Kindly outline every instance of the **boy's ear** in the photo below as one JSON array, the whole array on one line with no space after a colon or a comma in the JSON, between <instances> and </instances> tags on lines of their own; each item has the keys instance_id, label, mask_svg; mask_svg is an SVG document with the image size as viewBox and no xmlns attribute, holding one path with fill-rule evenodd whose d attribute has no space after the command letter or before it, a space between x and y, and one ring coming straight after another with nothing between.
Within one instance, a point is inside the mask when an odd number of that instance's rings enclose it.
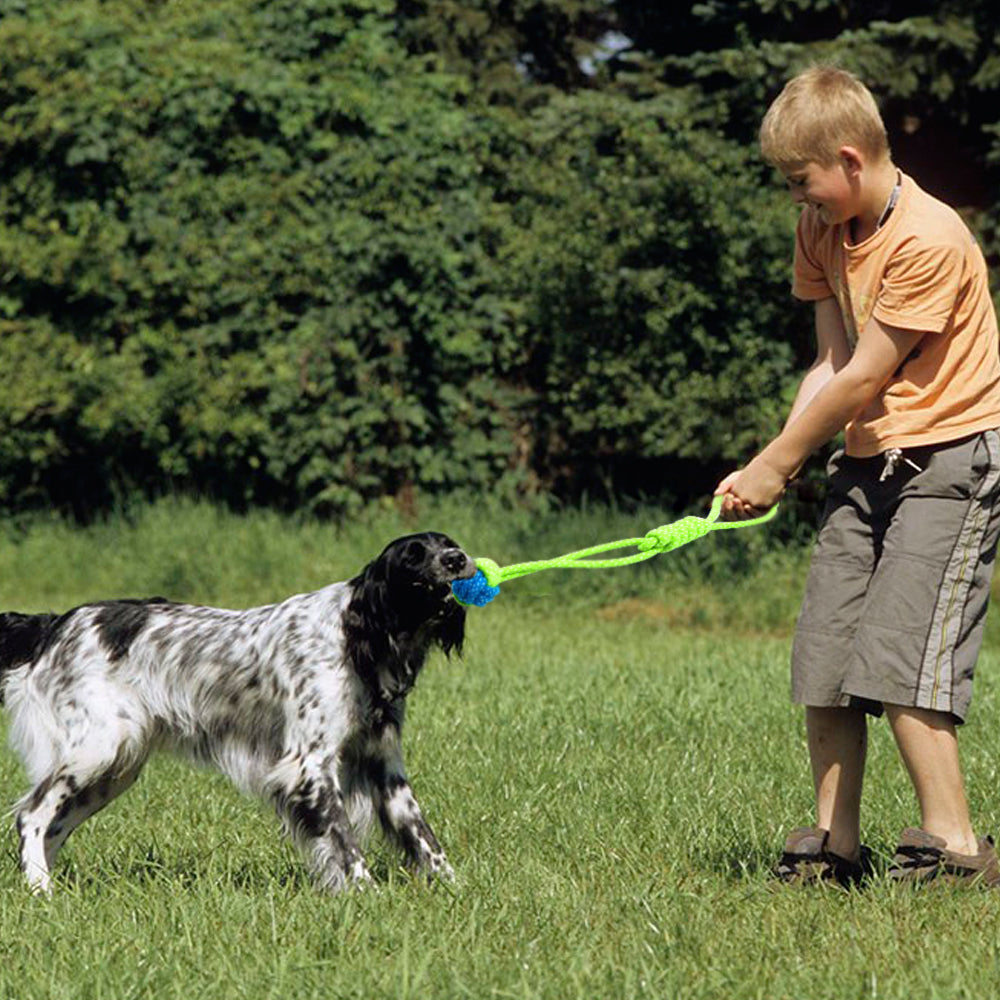
<instances>
[{"instance_id":1,"label":"boy's ear","mask_svg":"<svg viewBox=\"0 0 1000 1000\"><path fill-rule=\"evenodd\" d=\"M864 155L855 147L848 145L839 147L838 154L840 161L850 176L859 172L864 164Z\"/></svg>"}]
</instances>

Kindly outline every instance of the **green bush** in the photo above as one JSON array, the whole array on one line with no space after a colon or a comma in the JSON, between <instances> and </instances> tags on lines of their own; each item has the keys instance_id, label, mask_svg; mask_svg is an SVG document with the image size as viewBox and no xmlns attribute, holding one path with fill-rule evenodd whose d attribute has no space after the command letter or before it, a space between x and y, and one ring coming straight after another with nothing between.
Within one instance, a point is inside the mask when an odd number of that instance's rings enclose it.
<instances>
[{"instance_id":1,"label":"green bush","mask_svg":"<svg viewBox=\"0 0 1000 1000\"><path fill-rule=\"evenodd\" d=\"M482 192L476 176L485 133L465 109L461 80L435 73L427 60L408 57L391 41L390 4L237 2L163 5L121 0L41 4L28 16L1 20L0 252L6 264L0 285L0 365L16 376L0 403L2 499L10 505L48 498L85 506L107 503L110 491L184 484L231 499L344 510L374 494L502 478L511 450L506 434L520 397L492 380L507 323L482 244Z\"/></svg>"},{"instance_id":2,"label":"green bush","mask_svg":"<svg viewBox=\"0 0 1000 1000\"><path fill-rule=\"evenodd\" d=\"M689 493L691 483L665 480L688 458L699 488L714 486L710 471L720 462L736 463L772 432L784 407L783 395L796 365L794 342L803 318L788 294L793 209L782 192L756 187L750 153L722 141L670 96L633 103L598 92L554 100L531 118L530 156L524 159L508 249L525 311L522 318L533 389L547 403L539 412L537 444L542 467L565 471L571 481L624 483L632 470L633 485L650 493ZM530 168L538 161L547 164L544 173Z\"/></svg>"},{"instance_id":3,"label":"green bush","mask_svg":"<svg viewBox=\"0 0 1000 1000\"><path fill-rule=\"evenodd\" d=\"M760 182L755 155L718 135L713 118L673 90L645 98L587 88L560 95L549 86L514 107L497 104L433 55L406 50L398 6L386 0L199 0L152 4L145 0L0 0L0 361L8 386L0 398L0 504L7 510L54 503L87 517L126 496L185 488L228 501L345 514L375 497L423 492L541 490L567 495L597 488L690 499L776 427L806 336L787 294L792 217L783 195Z\"/></svg>"}]
</instances>

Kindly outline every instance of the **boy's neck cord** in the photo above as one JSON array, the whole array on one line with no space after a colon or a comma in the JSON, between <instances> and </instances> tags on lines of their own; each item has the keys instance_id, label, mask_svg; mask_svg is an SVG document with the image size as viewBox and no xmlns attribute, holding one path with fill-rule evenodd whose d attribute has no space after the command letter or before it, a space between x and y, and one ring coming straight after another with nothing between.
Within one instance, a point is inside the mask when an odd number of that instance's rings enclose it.
<instances>
[{"instance_id":1,"label":"boy's neck cord","mask_svg":"<svg viewBox=\"0 0 1000 1000\"><path fill-rule=\"evenodd\" d=\"M688 516L674 523L654 528L642 537L604 543L551 559L517 564L501 568L492 560L485 558L476 559L477 572L473 577L454 581L452 585L453 594L462 605L484 606L498 595L501 583L536 572L548 569L596 569L617 567L639 562L679 547L705 535L711 531L747 527L763 523L774 517L777 512L777 505L761 517L739 521L719 521L723 497L717 495L707 517ZM607 551L635 546L638 552L629 555L603 559L591 558Z\"/></svg>"}]
</instances>

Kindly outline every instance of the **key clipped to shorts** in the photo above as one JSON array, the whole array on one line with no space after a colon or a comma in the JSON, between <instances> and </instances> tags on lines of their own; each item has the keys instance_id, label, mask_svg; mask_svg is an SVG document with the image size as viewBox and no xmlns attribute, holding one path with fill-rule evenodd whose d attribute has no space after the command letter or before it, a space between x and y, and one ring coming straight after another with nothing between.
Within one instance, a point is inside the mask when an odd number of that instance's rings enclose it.
<instances>
[{"instance_id":1,"label":"key clipped to shorts","mask_svg":"<svg viewBox=\"0 0 1000 1000\"><path fill-rule=\"evenodd\" d=\"M904 455L902 449L898 448L891 448L884 452L885 465L879 478L880 482L884 481L892 476L896 471L901 461L910 466L919 473L923 471L920 466Z\"/></svg>"}]
</instances>

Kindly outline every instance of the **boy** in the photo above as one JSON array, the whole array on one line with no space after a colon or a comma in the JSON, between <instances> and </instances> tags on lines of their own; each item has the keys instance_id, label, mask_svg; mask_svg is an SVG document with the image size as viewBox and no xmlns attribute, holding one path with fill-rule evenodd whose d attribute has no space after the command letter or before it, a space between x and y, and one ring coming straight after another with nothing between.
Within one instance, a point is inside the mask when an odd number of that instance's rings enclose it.
<instances>
[{"instance_id":1,"label":"boy","mask_svg":"<svg viewBox=\"0 0 1000 1000\"><path fill-rule=\"evenodd\" d=\"M784 174L795 202L803 207L796 234L793 295L815 303L816 361L805 374L782 432L747 465L719 483L727 517L756 517L771 507L811 452L844 429L846 446L831 458L829 497L818 536L792 651L792 700L804 705L816 801L816 827L793 830L775 874L785 881L831 880L849 886L871 873L870 852L861 845L859 820L868 715L885 713L919 801L922 827L904 830L888 876L908 882L941 878L1000 886L1000 869L991 840L975 836L970 823L955 734L968 708L1000 524L1000 372L997 325L981 251L956 213L923 191L893 165L881 116L870 93L852 74L819 65L790 80L768 111L761 126L761 153Z\"/></svg>"}]
</instances>

